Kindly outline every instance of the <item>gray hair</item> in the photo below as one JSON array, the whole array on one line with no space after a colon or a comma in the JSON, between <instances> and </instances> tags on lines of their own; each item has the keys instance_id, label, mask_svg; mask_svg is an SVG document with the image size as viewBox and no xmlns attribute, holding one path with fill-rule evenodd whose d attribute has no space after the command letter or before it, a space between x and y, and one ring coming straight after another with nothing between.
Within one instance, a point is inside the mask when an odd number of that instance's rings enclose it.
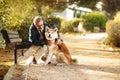
<instances>
[{"instance_id":1,"label":"gray hair","mask_svg":"<svg viewBox=\"0 0 120 80\"><path fill-rule=\"evenodd\" d=\"M35 16L33 20L33 23L36 24L36 22L39 22L43 20L41 16Z\"/></svg>"}]
</instances>

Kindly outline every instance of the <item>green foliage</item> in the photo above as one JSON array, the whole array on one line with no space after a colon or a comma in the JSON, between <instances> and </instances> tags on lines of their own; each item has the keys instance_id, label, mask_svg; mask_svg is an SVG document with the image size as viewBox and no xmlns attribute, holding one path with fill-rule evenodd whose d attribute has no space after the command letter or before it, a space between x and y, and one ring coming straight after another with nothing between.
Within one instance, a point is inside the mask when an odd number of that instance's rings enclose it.
<instances>
[{"instance_id":1,"label":"green foliage","mask_svg":"<svg viewBox=\"0 0 120 80\"><path fill-rule=\"evenodd\" d=\"M115 45L113 46L120 47L120 22L113 21L109 21L108 23L107 21L106 27L106 31L108 35L108 38L110 43L108 43L112 46Z\"/></svg>"},{"instance_id":2,"label":"green foliage","mask_svg":"<svg viewBox=\"0 0 120 80\"><path fill-rule=\"evenodd\" d=\"M47 23L56 25L59 30L60 30L61 25L61 21L60 17L51 16L47 18L45 18L45 22L47 22Z\"/></svg>"},{"instance_id":3,"label":"green foliage","mask_svg":"<svg viewBox=\"0 0 120 80\"><path fill-rule=\"evenodd\" d=\"M119 18L120 12L115 16L115 19L107 22L106 25L106 31L108 35L108 39L107 37L108 40L105 42L111 46L113 46L120 47L120 22L118 18ZM118 14L119 14L119 15L118 16Z\"/></svg>"},{"instance_id":4,"label":"green foliage","mask_svg":"<svg viewBox=\"0 0 120 80\"><path fill-rule=\"evenodd\" d=\"M105 24L107 21L107 17L103 14L102 14L95 12L91 12L93 13L89 13L81 16L81 18L83 18L85 20L84 25L84 27L86 30L93 31L94 27L98 26L96 27L99 27L103 32L105 29Z\"/></svg>"},{"instance_id":5,"label":"green foliage","mask_svg":"<svg viewBox=\"0 0 120 80\"><path fill-rule=\"evenodd\" d=\"M1 21L2 23L1 28L5 28L11 30L19 31L21 38L27 37L28 35L28 29L32 22L33 17L36 15L38 15L38 13L35 8L33 1L29 0L14 0L16 1L12 0L3 0L2 5L2 9L0 9L1 13Z\"/></svg>"},{"instance_id":6,"label":"green foliage","mask_svg":"<svg viewBox=\"0 0 120 80\"><path fill-rule=\"evenodd\" d=\"M8 0L8 3L6 4L7 3L3 2L4 5L9 5L7 7L5 6L4 7L6 11L5 14L4 13L2 17L4 18L3 21L4 25L3 23L4 27L8 27L6 28L14 30L19 30L22 24L25 23L26 17L28 19L28 17L32 18L33 14L37 14L37 12L35 12L33 8L34 6L32 2L30 1L32 0L15 0L13 4L13 0ZM30 20L26 20L28 21Z\"/></svg>"},{"instance_id":7,"label":"green foliage","mask_svg":"<svg viewBox=\"0 0 120 80\"><path fill-rule=\"evenodd\" d=\"M120 11L118 12L117 12L114 18L114 21L116 21L120 22Z\"/></svg>"},{"instance_id":8,"label":"green foliage","mask_svg":"<svg viewBox=\"0 0 120 80\"><path fill-rule=\"evenodd\" d=\"M63 31L66 32L73 32L73 28L78 26L78 25L81 20L81 18L76 18L74 19L69 21L65 21L64 26L65 24L65 27Z\"/></svg>"},{"instance_id":9,"label":"green foliage","mask_svg":"<svg viewBox=\"0 0 120 80\"><path fill-rule=\"evenodd\" d=\"M72 20L72 25L73 27L77 27L79 24L79 22L83 19L77 18L76 18Z\"/></svg>"},{"instance_id":10,"label":"green foliage","mask_svg":"<svg viewBox=\"0 0 120 80\"><path fill-rule=\"evenodd\" d=\"M0 48L5 48L5 42L2 36L1 31L0 33Z\"/></svg>"},{"instance_id":11,"label":"green foliage","mask_svg":"<svg viewBox=\"0 0 120 80\"><path fill-rule=\"evenodd\" d=\"M63 33L67 32L66 25L67 22L65 18L61 18L61 26L60 31Z\"/></svg>"},{"instance_id":12,"label":"green foliage","mask_svg":"<svg viewBox=\"0 0 120 80\"><path fill-rule=\"evenodd\" d=\"M40 14L40 15L45 16L47 16L51 14L48 14L54 11L55 13L56 11L59 12L64 10L67 6L67 4L63 2L65 2L65 0L33 0L35 4L36 8ZM64 3L61 3L62 2ZM47 15L46 14L47 12Z\"/></svg>"},{"instance_id":13,"label":"green foliage","mask_svg":"<svg viewBox=\"0 0 120 80\"><path fill-rule=\"evenodd\" d=\"M29 28L31 24L32 24L31 19L25 19L27 20L31 20L27 22L26 21L22 23L19 30L16 31L18 31L21 38L24 39L28 39L28 34L29 36L28 32L29 34Z\"/></svg>"}]
</instances>

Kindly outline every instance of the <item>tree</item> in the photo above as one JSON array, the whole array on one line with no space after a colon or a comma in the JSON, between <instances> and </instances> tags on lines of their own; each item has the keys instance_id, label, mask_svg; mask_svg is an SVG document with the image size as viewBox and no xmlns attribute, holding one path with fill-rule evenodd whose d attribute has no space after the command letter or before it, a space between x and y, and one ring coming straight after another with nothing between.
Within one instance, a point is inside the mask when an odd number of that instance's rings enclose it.
<instances>
[{"instance_id":1,"label":"tree","mask_svg":"<svg viewBox=\"0 0 120 80\"><path fill-rule=\"evenodd\" d=\"M78 5L79 6L90 8L94 10L96 8L96 4L101 0L77 0L75 1L79 3L77 3Z\"/></svg>"},{"instance_id":2,"label":"tree","mask_svg":"<svg viewBox=\"0 0 120 80\"><path fill-rule=\"evenodd\" d=\"M96 3L100 1L101 0L36 0L34 1L37 9L40 14L44 15L46 11L47 12L49 13L54 12L59 12L64 10L67 6L72 4L75 3L79 6L87 7L93 9L97 8L95 7Z\"/></svg>"},{"instance_id":3,"label":"tree","mask_svg":"<svg viewBox=\"0 0 120 80\"><path fill-rule=\"evenodd\" d=\"M48 17L51 14L51 12L60 12L60 11L63 11L67 7L67 4L65 3L64 2L66 1L62 0L60 2L59 0L36 0L34 1L37 11L39 12L40 15L44 16L44 17ZM64 1L64 2L63 2Z\"/></svg>"},{"instance_id":4,"label":"tree","mask_svg":"<svg viewBox=\"0 0 120 80\"><path fill-rule=\"evenodd\" d=\"M34 13L36 14L38 13L32 10L34 10L34 6L32 1L30 0L14 0L16 1L12 0L4 0L2 3L2 8L4 9L1 9L1 19L3 23L2 24L3 26L9 28L10 29L19 30L21 26L22 25L27 22L29 21L29 17L31 19ZM26 17L28 19L26 22Z\"/></svg>"},{"instance_id":5,"label":"tree","mask_svg":"<svg viewBox=\"0 0 120 80\"><path fill-rule=\"evenodd\" d=\"M104 11L105 10L108 14L108 15L112 20L113 16L117 13L116 12L120 10L120 0L102 0L103 4L102 6Z\"/></svg>"}]
</instances>

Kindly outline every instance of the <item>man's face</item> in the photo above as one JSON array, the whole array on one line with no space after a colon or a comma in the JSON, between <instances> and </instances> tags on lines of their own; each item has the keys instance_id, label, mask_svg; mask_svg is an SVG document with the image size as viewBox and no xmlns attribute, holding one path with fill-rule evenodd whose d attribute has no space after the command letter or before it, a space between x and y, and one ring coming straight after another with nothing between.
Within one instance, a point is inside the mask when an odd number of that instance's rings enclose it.
<instances>
[{"instance_id":1,"label":"man's face","mask_svg":"<svg viewBox=\"0 0 120 80\"><path fill-rule=\"evenodd\" d=\"M43 28L43 21L39 21L41 22L36 22L36 25L39 30L42 30Z\"/></svg>"}]
</instances>

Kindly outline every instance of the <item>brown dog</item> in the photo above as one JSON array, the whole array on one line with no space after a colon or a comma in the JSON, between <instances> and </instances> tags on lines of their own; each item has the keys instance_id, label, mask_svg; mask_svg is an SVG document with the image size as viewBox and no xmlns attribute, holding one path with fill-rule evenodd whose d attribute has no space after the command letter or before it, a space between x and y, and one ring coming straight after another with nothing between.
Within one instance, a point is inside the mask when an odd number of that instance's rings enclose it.
<instances>
[{"instance_id":1,"label":"brown dog","mask_svg":"<svg viewBox=\"0 0 120 80\"><path fill-rule=\"evenodd\" d=\"M50 62L53 55L57 56L56 57L56 59L58 62L62 62L68 64L75 63L78 61L76 59L72 59L71 55L67 47L64 42L62 42L59 38L58 40L56 36L57 34L57 29L55 28L56 29L51 29L47 27L46 28L45 34L47 41L46 40L47 44L48 50L46 53L42 58L43 61L45 61L45 65L46 65ZM59 44L54 44L57 42Z\"/></svg>"}]
</instances>

